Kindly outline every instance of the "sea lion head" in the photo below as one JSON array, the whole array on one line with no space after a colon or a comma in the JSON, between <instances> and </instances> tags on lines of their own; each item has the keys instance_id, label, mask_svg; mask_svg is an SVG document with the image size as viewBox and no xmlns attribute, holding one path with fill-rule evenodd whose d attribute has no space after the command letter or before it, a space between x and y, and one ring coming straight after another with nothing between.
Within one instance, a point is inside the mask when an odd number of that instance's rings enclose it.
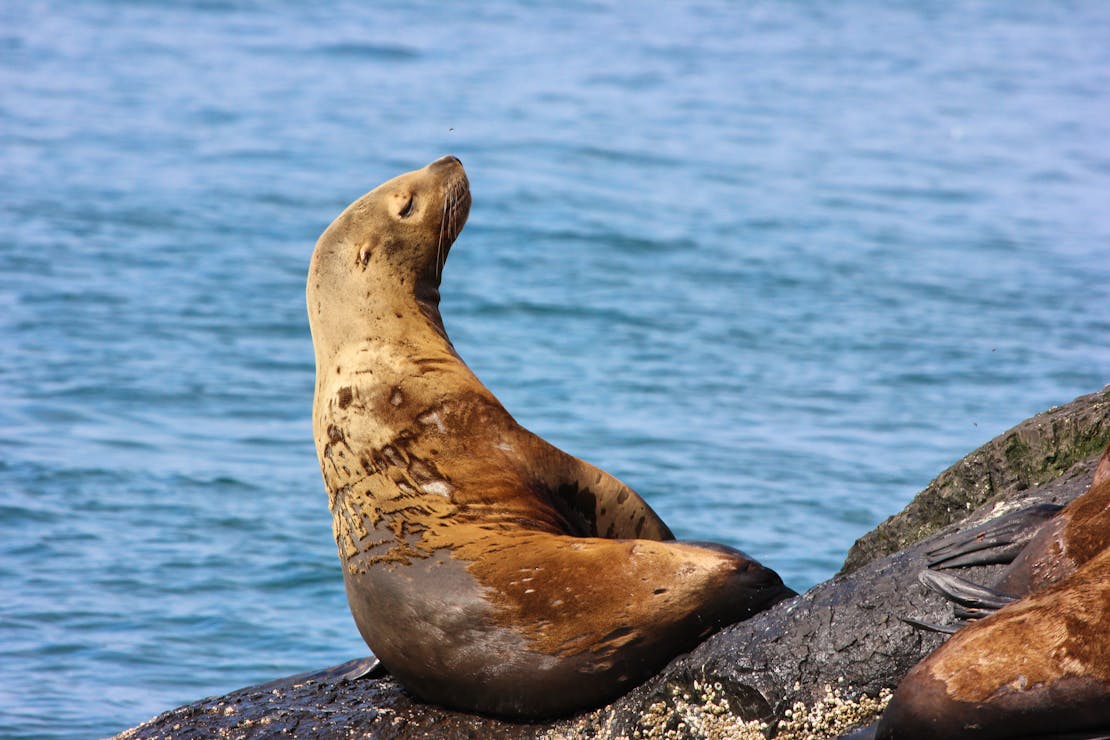
<instances>
[{"instance_id":1,"label":"sea lion head","mask_svg":"<svg viewBox=\"0 0 1110 740\"><path fill-rule=\"evenodd\" d=\"M449 154L422 168L398 176L373 189L348 206L321 235L313 253L307 287L308 309L313 330L327 330L330 323L335 331L351 331L350 318L360 318L360 323L383 316L383 310L407 303L413 298L426 305L438 305L438 288L448 251L466 222L471 201L467 177L459 159Z\"/></svg>"}]
</instances>

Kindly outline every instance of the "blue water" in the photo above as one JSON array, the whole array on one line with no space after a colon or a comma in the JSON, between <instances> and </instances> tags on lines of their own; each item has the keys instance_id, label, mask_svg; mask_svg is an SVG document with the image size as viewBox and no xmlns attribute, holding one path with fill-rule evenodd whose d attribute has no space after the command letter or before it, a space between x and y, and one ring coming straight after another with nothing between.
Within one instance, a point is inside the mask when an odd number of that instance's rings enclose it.
<instances>
[{"instance_id":1,"label":"blue water","mask_svg":"<svg viewBox=\"0 0 1110 740\"><path fill-rule=\"evenodd\" d=\"M106 736L180 703L364 654L347 609L309 426L314 360L303 305L303 280L315 237L348 202L385 179L451 151L471 173L474 209L444 273L444 316L458 350L524 425L633 484L681 535L740 545L803 589L833 574L853 540L897 509L949 463L1029 415L1110 382L1110 8L1106 3L552 3L291 3L243 2L47 2L3 3L0 38L0 735L32 738Z\"/></svg>"}]
</instances>

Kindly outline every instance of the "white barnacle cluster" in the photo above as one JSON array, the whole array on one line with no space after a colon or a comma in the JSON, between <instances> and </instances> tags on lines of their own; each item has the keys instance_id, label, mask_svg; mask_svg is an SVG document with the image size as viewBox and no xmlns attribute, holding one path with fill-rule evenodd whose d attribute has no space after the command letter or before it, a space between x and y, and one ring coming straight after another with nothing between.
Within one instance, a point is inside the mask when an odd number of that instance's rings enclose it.
<instances>
[{"instance_id":1,"label":"white barnacle cluster","mask_svg":"<svg viewBox=\"0 0 1110 740\"><path fill-rule=\"evenodd\" d=\"M640 717L638 728L630 734L636 740L685 740L691 738L704 738L708 740L764 740L772 726L760 720L744 721L733 712L721 683L695 681L691 687L671 689L671 702L659 701L649 706ZM838 736L851 729L874 721L889 703L893 692L884 688L877 697L863 695L850 699L851 689L843 691L839 688L827 687L824 696L812 706L798 701L785 713L786 717L775 724L774 733L775 740L819 740ZM795 685L796 692L802 688Z\"/></svg>"},{"instance_id":2,"label":"white barnacle cluster","mask_svg":"<svg viewBox=\"0 0 1110 740\"><path fill-rule=\"evenodd\" d=\"M704 738L708 740L763 740L769 725L758 720L744 722L733 713L721 683L695 680L690 688L671 687L672 699L671 705L662 701L651 704L640 718L640 727L631 734L637 740L678 740L688 738Z\"/></svg>"},{"instance_id":3,"label":"white barnacle cluster","mask_svg":"<svg viewBox=\"0 0 1110 740\"><path fill-rule=\"evenodd\" d=\"M877 697L863 695L853 698L847 698L851 693L850 686L847 692L826 685L824 697L811 706L798 702L785 712L786 717L778 723L776 737L781 740L812 740L816 738L836 737L851 729L874 721L884 711L892 696L892 691L887 688L882 689Z\"/></svg>"}]
</instances>

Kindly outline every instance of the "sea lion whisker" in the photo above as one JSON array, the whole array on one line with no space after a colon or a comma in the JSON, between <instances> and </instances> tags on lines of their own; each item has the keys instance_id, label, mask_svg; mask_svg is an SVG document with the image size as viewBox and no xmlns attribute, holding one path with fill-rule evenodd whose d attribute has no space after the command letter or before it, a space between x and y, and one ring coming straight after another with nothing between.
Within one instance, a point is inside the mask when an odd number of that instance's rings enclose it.
<instances>
[{"instance_id":1,"label":"sea lion whisker","mask_svg":"<svg viewBox=\"0 0 1110 740\"><path fill-rule=\"evenodd\" d=\"M444 238L444 230L446 227L446 223L448 207L448 200L446 197L444 200L439 233L437 242L436 259L436 276L437 282L441 277L443 261L441 257Z\"/></svg>"},{"instance_id":2,"label":"sea lion whisker","mask_svg":"<svg viewBox=\"0 0 1110 740\"><path fill-rule=\"evenodd\" d=\"M442 272L445 265L446 257L446 253L453 239L454 203L452 194L448 193L446 206L445 227L446 237L443 242L443 250L437 254L437 276L442 278Z\"/></svg>"},{"instance_id":3,"label":"sea lion whisker","mask_svg":"<svg viewBox=\"0 0 1110 740\"><path fill-rule=\"evenodd\" d=\"M449 241L453 241L457 236L456 226L457 206L457 196L453 191L452 196L452 200L450 212L450 229L449 231L450 237Z\"/></svg>"}]
</instances>

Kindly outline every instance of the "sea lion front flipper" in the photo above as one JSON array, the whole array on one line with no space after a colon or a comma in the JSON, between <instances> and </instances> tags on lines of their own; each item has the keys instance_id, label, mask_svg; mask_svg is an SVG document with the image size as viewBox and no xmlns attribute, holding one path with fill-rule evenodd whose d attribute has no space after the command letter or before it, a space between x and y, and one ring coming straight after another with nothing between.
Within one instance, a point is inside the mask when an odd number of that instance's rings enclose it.
<instances>
[{"instance_id":1,"label":"sea lion front flipper","mask_svg":"<svg viewBox=\"0 0 1110 740\"><path fill-rule=\"evenodd\" d=\"M594 535L608 539L643 539L660 541L676 539L666 524L634 490L609 473L580 459L566 455L565 479L559 483L559 493L562 500L579 509L581 514L594 524Z\"/></svg>"},{"instance_id":2,"label":"sea lion front flipper","mask_svg":"<svg viewBox=\"0 0 1110 740\"><path fill-rule=\"evenodd\" d=\"M1053 504L1039 504L1026 507L989 521L971 529L958 532L941 540L938 546L928 552L930 568L951 568L1012 562L1017 555L1033 537L1043 523L1057 514L1063 507Z\"/></svg>"}]
</instances>

